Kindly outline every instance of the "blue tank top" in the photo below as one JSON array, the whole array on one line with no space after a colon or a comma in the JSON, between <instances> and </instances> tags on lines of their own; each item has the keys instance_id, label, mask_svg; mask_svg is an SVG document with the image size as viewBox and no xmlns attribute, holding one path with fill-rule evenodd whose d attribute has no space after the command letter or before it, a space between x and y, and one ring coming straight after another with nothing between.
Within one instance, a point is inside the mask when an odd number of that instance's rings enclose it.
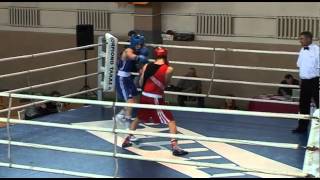
<instances>
[{"instance_id":1,"label":"blue tank top","mask_svg":"<svg viewBox=\"0 0 320 180\"><path fill-rule=\"evenodd\" d=\"M135 61L131 60L124 60L120 59L118 62L118 69L119 71L130 72L132 71L132 67L135 65Z\"/></svg>"},{"instance_id":2,"label":"blue tank top","mask_svg":"<svg viewBox=\"0 0 320 180\"><path fill-rule=\"evenodd\" d=\"M134 69L137 62L133 60L122 60L120 56L118 63L118 71L131 72L136 72L138 71ZM141 54L147 56L148 56L149 52L148 54L148 49L145 47L143 47L143 48L139 50L141 51L135 52L136 55L140 55Z\"/></svg>"}]
</instances>

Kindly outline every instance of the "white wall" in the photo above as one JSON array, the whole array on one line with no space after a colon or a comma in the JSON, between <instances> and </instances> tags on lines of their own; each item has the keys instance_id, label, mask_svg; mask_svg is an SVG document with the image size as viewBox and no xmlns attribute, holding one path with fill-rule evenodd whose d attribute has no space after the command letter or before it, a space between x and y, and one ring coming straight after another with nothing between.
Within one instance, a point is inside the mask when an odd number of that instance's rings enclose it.
<instances>
[{"instance_id":1,"label":"white wall","mask_svg":"<svg viewBox=\"0 0 320 180\"><path fill-rule=\"evenodd\" d=\"M162 31L173 30L179 32L195 32L196 30L196 17L194 16L178 16L168 15L164 15L160 18L162 18Z\"/></svg>"},{"instance_id":2,"label":"white wall","mask_svg":"<svg viewBox=\"0 0 320 180\"><path fill-rule=\"evenodd\" d=\"M318 17L320 14L320 2L196 2L187 2L183 3L179 2L162 2L162 12L167 13L218 13L226 13L238 15L268 16L309 16Z\"/></svg>"},{"instance_id":3,"label":"white wall","mask_svg":"<svg viewBox=\"0 0 320 180\"><path fill-rule=\"evenodd\" d=\"M233 15L234 29L233 28L234 36L232 37L206 36L197 36L196 39L201 40L214 40L225 41L248 42L255 42L289 44L297 44L296 40L290 40L278 39L276 38L277 28L276 16L297 16L320 17L320 2L201 2L197 3L193 2L187 2L183 3L177 2L167 2L162 4L162 13L168 14L162 16L162 31L173 30L180 32L196 32L196 17L189 14L197 15L197 13L212 14L229 14ZM175 14L177 15L167 15L171 13Z\"/></svg>"},{"instance_id":4,"label":"white wall","mask_svg":"<svg viewBox=\"0 0 320 180\"><path fill-rule=\"evenodd\" d=\"M275 16L297 16L320 17L320 2L163 2L161 8L162 14L162 31L173 30L180 32L196 32L196 13L221 14L232 14L234 23L233 36L226 37L216 36L196 36L196 40L214 40L223 41L276 43L279 44L297 44L296 40L276 39L277 26ZM117 36L125 36L128 31L134 28L134 15L127 12L134 12L134 6L130 5L120 8L116 2L0 2L0 30L25 31L75 34L76 23L76 9L91 9L112 11L110 20L111 32ZM10 6L29 7L37 7L41 9L41 26L38 28L28 28L8 26L8 10L4 9ZM103 31L96 31L96 34L103 34Z\"/></svg>"},{"instance_id":5,"label":"white wall","mask_svg":"<svg viewBox=\"0 0 320 180\"><path fill-rule=\"evenodd\" d=\"M134 12L134 7L129 5L125 7L118 8L118 4L115 2L49 2L8 2L0 2L0 8L6 8L10 6L23 7L37 7L41 10L40 12L41 16L40 21L41 26L37 28L25 27L16 27L8 26L9 22L8 9L0 9L0 30L24 31L39 32L62 33L75 34L75 28L77 24L77 15L76 10L81 9L88 9L103 10L123 12ZM110 19L110 25L111 27L110 32L118 36L125 36L129 30L134 29L134 17L130 14L112 13ZM104 34L104 31L96 31L95 34Z\"/></svg>"},{"instance_id":6,"label":"white wall","mask_svg":"<svg viewBox=\"0 0 320 180\"><path fill-rule=\"evenodd\" d=\"M19 7L38 7L42 9L93 9L108 10L112 10L116 9L122 11L133 11L134 7L130 5L129 5L125 7L118 7L118 6L117 2L0 2L0 7L16 6Z\"/></svg>"}]
</instances>

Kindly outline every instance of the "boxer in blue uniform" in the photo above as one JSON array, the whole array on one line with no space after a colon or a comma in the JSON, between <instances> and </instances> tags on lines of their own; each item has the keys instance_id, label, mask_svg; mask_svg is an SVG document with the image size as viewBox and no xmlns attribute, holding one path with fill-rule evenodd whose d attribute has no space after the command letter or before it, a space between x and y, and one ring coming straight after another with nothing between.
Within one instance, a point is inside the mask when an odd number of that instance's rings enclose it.
<instances>
[{"instance_id":1,"label":"boxer in blue uniform","mask_svg":"<svg viewBox=\"0 0 320 180\"><path fill-rule=\"evenodd\" d=\"M118 62L118 70L116 78L116 86L117 94L119 99L128 103L135 103L136 101L135 97L139 94L133 79L131 76L132 68L138 64L144 64L148 63L148 58L144 55L147 55L143 47L144 43L144 36L138 35L133 35L130 39L130 43L129 47L125 49L122 53L120 58ZM116 115L116 120L125 123L127 128L129 128L131 122L132 112L132 107L126 107Z\"/></svg>"},{"instance_id":2,"label":"boxer in blue uniform","mask_svg":"<svg viewBox=\"0 0 320 180\"><path fill-rule=\"evenodd\" d=\"M149 52L148 48L144 46L144 45L143 43L140 49L135 49L135 54L140 55L142 55L148 58L149 54ZM135 72L140 73L139 71L140 71L145 64L146 63L141 63L136 61L135 65L132 68L131 72ZM136 86L138 87L139 85L139 76L136 76L132 75L132 77L134 80Z\"/></svg>"},{"instance_id":3,"label":"boxer in blue uniform","mask_svg":"<svg viewBox=\"0 0 320 180\"><path fill-rule=\"evenodd\" d=\"M137 76L138 75L133 75L131 76L133 80L136 87L139 88L140 88L139 82L141 70L143 66L147 63L149 62L145 61L147 62L141 62L135 61L135 65L133 65L131 72L134 72L140 74ZM143 43L140 49L135 48L135 54L140 55L142 55L148 58L149 54L149 51L147 47ZM133 108L132 111L132 120L134 120L137 114L137 108ZM141 92L137 95L139 96ZM129 129L129 124L128 127Z\"/></svg>"}]
</instances>

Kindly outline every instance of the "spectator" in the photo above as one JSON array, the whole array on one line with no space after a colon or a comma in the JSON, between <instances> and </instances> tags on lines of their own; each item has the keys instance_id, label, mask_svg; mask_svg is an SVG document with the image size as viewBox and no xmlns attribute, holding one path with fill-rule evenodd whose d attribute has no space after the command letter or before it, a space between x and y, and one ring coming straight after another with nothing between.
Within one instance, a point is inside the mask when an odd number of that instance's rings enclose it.
<instances>
[{"instance_id":1,"label":"spectator","mask_svg":"<svg viewBox=\"0 0 320 180\"><path fill-rule=\"evenodd\" d=\"M292 76L291 74L287 74L286 76L285 74L285 78L282 82L281 80L281 84L295 85L299 85L299 81ZM290 88L280 87L278 90L278 95L283 96L292 96L292 89L294 88Z\"/></svg>"},{"instance_id":2,"label":"spectator","mask_svg":"<svg viewBox=\"0 0 320 180\"><path fill-rule=\"evenodd\" d=\"M143 47L141 48L140 52L135 52L135 54L139 55L143 55L147 57L147 59L149 55L148 51L149 51L147 47L146 48L144 44L143 43ZM141 68L142 68L142 64L137 63L133 66L132 67L131 72L133 72L138 73ZM132 30L128 32L128 38L127 42L129 42L130 44L131 38L132 36L137 35L141 35L136 32L137 31ZM136 87L139 87L139 82L138 84L139 78L139 76L131 75L131 76L134 81L134 85L135 83ZM128 46L127 44L124 49L130 48L129 44ZM122 55L122 52L121 53Z\"/></svg>"},{"instance_id":3,"label":"spectator","mask_svg":"<svg viewBox=\"0 0 320 180\"><path fill-rule=\"evenodd\" d=\"M59 110L63 105L62 103L56 102L50 101L52 102L49 102L45 103L46 107L46 111L43 113L45 113L44 115L48 114L55 113L59 112ZM49 95L52 97L58 97L62 95L58 92L58 91L54 91Z\"/></svg>"},{"instance_id":4,"label":"spectator","mask_svg":"<svg viewBox=\"0 0 320 180\"><path fill-rule=\"evenodd\" d=\"M310 114L310 107L311 99L313 98L315 102L316 107L319 108L319 50L319 46L312 43L313 36L311 32L306 31L299 34L300 43L302 47L299 53L299 56L297 61L297 65L299 69L299 75L301 80L300 89L300 93L299 106L301 114ZM296 133L304 133L308 131L308 126L310 121L303 120L299 120L299 126L291 132Z\"/></svg>"},{"instance_id":5,"label":"spectator","mask_svg":"<svg viewBox=\"0 0 320 180\"><path fill-rule=\"evenodd\" d=\"M55 102L46 102L48 103L43 103L34 105L27 108L26 109L25 115L25 119L28 120L41 117L47 115L58 112L58 109L59 103ZM55 91L51 93L51 96L58 97L56 96L60 96L60 93L56 91ZM37 93L35 95L41 96L43 94Z\"/></svg>"},{"instance_id":6,"label":"spectator","mask_svg":"<svg viewBox=\"0 0 320 180\"><path fill-rule=\"evenodd\" d=\"M25 119L28 120L36 118L41 117L44 112L46 108L46 105L43 103L39 104L36 104L32 106L27 107L25 113ZM41 93L37 93L34 95L42 96L42 94Z\"/></svg>"},{"instance_id":7,"label":"spectator","mask_svg":"<svg viewBox=\"0 0 320 180\"><path fill-rule=\"evenodd\" d=\"M166 34L174 36L176 33L175 32L171 30L167 30L166 33Z\"/></svg>"},{"instance_id":8,"label":"spectator","mask_svg":"<svg viewBox=\"0 0 320 180\"><path fill-rule=\"evenodd\" d=\"M186 80L182 79L178 82L177 86L177 90L182 92L189 93L195 93L200 94L202 90L202 88L201 81L195 80ZM178 97L178 102L179 106L185 106L185 101L192 98L197 99L198 103L198 107L204 107L204 98L202 97L192 97L180 95ZM196 70L195 68L189 68L189 70L185 76L188 77L197 77Z\"/></svg>"},{"instance_id":9,"label":"spectator","mask_svg":"<svg viewBox=\"0 0 320 180\"><path fill-rule=\"evenodd\" d=\"M128 40L125 42L130 42L130 40L131 36L136 35L137 35L137 32L133 30L132 30L128 32ZM129 45L125 45L125 48L123 49L129 48Z\"/></svg>"},{"instance_id":10,"label":"spectator","mask_svg":"<svg viewBox=\"0 0 320 180\"><path fill-rule=\"evenodd\" d=\"M132 30L128 32L128 39L130 42L130 38L133 34L134 35L138 34L133 30Z\"/></svg>"},{"instance_id":11,"label":"spectator","mask_svg":"<svg viewBox=\"0 0 320 180\"><path fill-rule=\"evenodd\" d=\"M226 109L233 110L237 110L238 108L236 104L236 101L233 99L225 99L224 106L221 108ZM226 96L232 97L236 97L232 94L227 94Z\"/></svg>"}]
</instances>

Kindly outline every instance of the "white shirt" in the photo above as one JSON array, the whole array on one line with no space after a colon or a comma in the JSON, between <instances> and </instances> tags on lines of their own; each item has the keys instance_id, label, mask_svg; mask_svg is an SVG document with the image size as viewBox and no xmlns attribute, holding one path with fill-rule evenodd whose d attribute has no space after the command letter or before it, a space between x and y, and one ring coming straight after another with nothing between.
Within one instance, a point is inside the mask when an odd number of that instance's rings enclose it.
<instances>
[{"instance_id":1,"label":"white shirt","mask_svg":"<svg viewBox=\"0 0 320 180\"><path fill-rule=\"evenodd\" d=\"M299 69L299 73L300 79L311 79L317 77L319 77L320 72L319 71L319 50L319 46L315 44L312 44L308 46L309 48L309 50L305 50L304 47L302 47L299 53L298 62L297 60L297 65Z\"/></svg>"}]
</instances>

